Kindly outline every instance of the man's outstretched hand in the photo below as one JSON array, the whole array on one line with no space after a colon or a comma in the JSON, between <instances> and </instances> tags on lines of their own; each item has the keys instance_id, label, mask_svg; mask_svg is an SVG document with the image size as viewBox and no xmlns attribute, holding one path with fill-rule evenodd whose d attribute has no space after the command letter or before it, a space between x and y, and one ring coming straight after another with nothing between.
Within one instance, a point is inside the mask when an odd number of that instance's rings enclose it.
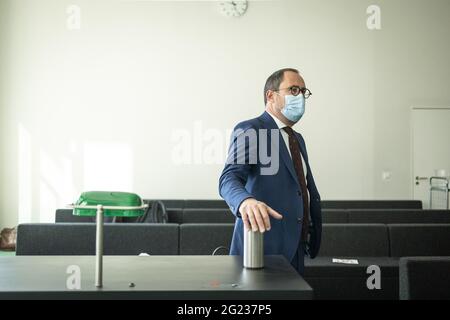
<instances>
[{"instance_id":1,"label":"man's outstretched hand","mask_svg":"<svg viewBox=\"0 0 450 320\"><path fill-rule=\"evenodd\" d=\"M246 230L260 231L262 233L270 230L271 226L269 216L279 220L283 218L281 214L271 208L263 202L257 200L253 198L249 198L244 200L241 204L239 208L240 213Z\"/></svg>"}]
</instances>

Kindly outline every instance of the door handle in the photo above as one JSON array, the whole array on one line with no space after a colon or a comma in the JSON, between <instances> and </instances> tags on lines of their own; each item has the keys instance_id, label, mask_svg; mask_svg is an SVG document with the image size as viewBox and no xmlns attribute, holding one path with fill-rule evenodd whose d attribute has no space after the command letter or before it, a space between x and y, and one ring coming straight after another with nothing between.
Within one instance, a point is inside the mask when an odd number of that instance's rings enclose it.
<instances>
[{"instance_id":1,"label":"door handle","mask_svg":"<svg viewBox=\"0 0 450 320\"><path fill-rule=\"evenodd\" d=\"M419 181L427 180L430 178L426 177L421 177L417 176L415 177L416 183L414 184L419 185Z\"/></svg>"}]
</instances>

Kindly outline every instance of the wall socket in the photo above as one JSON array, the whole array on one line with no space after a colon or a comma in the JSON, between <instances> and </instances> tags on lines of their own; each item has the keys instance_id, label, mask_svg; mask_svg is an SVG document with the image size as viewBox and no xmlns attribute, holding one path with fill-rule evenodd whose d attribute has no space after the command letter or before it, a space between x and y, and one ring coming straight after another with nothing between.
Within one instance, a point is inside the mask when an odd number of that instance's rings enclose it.
<instances>
[{"instance_id":1,"label":"wall socket","mask_svg":"<svg viewBox=\"0 0 450 320\"><path fill-rule=\"evenodd\" d=\"M382 174L382 180L385 181L390 181L391 179L391 171L383 171Z\"/></svg>"}]
</instances>

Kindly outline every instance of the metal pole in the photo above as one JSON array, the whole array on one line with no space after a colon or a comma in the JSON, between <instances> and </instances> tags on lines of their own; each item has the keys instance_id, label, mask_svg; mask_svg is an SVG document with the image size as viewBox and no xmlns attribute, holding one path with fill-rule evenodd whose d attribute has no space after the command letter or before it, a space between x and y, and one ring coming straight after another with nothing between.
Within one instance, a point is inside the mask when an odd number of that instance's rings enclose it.
<instances>
[{"instance_id":1,"label":"metal pole","mask_svg":"<svg viewBox=\"0 0 450 320\"><path fill-rule=\"evenodd\" d=\"M449 179L447 178L445 179L446 185L445 183L446 195L446 208L448 211L449 207L449 191L450 193L449 184Z\"/></svg>"},{"instance_id":2,"label":"metal pole","mask_svg":"<svg viewBox=\"0 0 450 320\"><path fill-rule=\"evenodd\" d=\"M97 205L96 224L96 260L95 279L95 283L98 288L103 286L102 276L103 266L102 260L103 256L103 205Z\"/></svg>"},{"instance_id":3,"label":"metal pole","mask_svg":"<svg viewBox=\"0 0 450 320\"><path fill-rule=\"evenodd\" d=\"M432 186L432 178L430 178L430 189L429 204L429 209L433 209L432 206L432 195L433 191Z\"/></svg>"}]
</instances>

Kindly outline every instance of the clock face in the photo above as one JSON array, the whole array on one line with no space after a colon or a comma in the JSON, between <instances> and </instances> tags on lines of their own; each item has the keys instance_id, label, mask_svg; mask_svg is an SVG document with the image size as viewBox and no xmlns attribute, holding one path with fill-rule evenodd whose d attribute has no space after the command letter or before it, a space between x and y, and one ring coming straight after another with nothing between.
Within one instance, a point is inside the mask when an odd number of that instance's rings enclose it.
<instances>
[{"instance_id":1,"label":"clock face","mask_svg":"<svg viewBox=\"0 0 450 320\"><path fill-rule=\"evenodd\" d=\"M239 0L241 1L238 0L234 1L223 1L219 3L219 7L221 11L222 14L229 17L238 17L243 15L246 11L248 6L248 2L247 1Z\"/></svg>"}]
</instances>

